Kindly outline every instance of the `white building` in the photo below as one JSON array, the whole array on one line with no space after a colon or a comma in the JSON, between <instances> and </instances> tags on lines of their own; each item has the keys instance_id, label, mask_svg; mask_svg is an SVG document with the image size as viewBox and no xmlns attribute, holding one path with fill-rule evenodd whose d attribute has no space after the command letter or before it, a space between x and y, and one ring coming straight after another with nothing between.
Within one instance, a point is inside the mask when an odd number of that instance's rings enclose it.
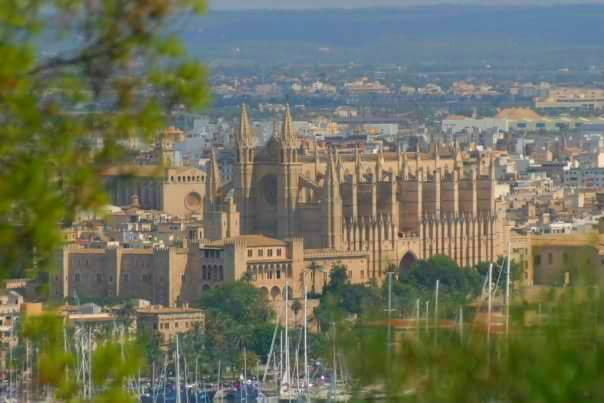
<instances>
[{"instance_id":1,"label":"white building","mask_svg":"<svg viewBox=\"0 0 604 403\"><path fill-rule=\"evenodd\" d=\"M510 129L509 121L505 119L489 118L470 118L459 116L453 116L443 120L442 125L443 132L456 134L469 130L476 129L481 132L485 131L494 130L506 132Z\"/></svg>"},{"instance_id":2,"label":"white building","mask_svg":"<svg viewBox=\"0 0 604 403\"><path fill-rule=\"evenodd\" d=\"M568 186L584 188L604 188L604 168L575 168L567 171L564 176L564 185Z\"/></svg>"},{"instance_id":3,"label":"white building","mask_svg":"<svg viewBox=\"0 0 604 403\"><path fill-rule=\"evenodd\" d=\"M399 124L383 123L385 124L365 124L364 126L366 130L379 132L379 135L384 136L396 136L399 131Z\"/></svg>"}]
</instances>

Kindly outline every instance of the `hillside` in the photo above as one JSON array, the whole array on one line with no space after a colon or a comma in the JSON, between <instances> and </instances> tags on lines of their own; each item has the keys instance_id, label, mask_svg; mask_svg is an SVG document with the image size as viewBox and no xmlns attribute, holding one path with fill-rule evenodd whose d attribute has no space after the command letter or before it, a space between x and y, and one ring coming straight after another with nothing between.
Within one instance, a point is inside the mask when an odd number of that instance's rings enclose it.
<instances>
[{"instance_id":1,"label":"hillside","mask_svg":"<svg viewBox=\"0 0 604 403\"><path fill-rule=\"evenodd\" d=\"M184 17L173 23L173 30L183 37L193 53L212 63L229 64L356 63L431 63L472 64L485 62L509 65L543 64L564 66L576 64L596 64L604 62L604 5L583 5L582 6L518 7L437 6L400 9L312 10L298 11L214 11L203 17Z\"/></svg>"}]
</instances>

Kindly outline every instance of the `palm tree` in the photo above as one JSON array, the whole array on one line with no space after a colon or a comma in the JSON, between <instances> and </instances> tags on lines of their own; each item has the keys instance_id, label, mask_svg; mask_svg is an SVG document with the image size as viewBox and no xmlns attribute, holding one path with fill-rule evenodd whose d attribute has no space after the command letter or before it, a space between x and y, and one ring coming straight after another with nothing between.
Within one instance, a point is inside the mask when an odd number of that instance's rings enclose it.
<instances>
[{"instance_id":1,"label":"palm tree","mask_svg":"<svg viewBox=\"0 0 604 403\"><path fill-rule=\"evenodd\" d=\"M311 289L311 293L314 297L316 295L315 284L316 273L319 272L323 271L323 270L322 266L318 264L314 261L313 261L309 264L308 269L311 274L311 282L312 280Z\"/></svg>"},{"instance_id":2,"label":"palm tree","mask_svg":"<svg viewBox=\"0 0 604 403\"><path fill-rule=\"evenodd\" d=\"M295 317L295 321L297 327L298 324L298 320L297 318L300 311L302 310L303 306L299 299L295 299L292 304L291 307L291 309L293 310Z\"/></svg>"}]
</instances>

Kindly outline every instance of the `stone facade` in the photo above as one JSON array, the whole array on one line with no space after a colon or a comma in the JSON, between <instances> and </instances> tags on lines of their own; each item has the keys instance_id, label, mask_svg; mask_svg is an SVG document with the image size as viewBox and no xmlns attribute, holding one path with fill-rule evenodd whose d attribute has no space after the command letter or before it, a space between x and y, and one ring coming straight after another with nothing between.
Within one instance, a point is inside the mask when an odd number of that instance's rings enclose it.
<instances>
[{"instance_id":1,"label":"stone facade","mask_svg":"<svg viewBox=\"0 0 604 403\"><path fill-rule=\"evenodd\" d=\"M205 323L205 316L201 310L183 307L184 308L148 307L150 308L141 309L136 312L137 334L154 334L158 336L161 345L166 346L172 343L178 334L190 332L197 327L203 327Z\"/></svg>"},{"instance_id":2,"label":"stone facade","mask_svg":"<svg viewBox=\"0 0 604 403\"><path fill-rule=\"evenodd\" d=\"M163 211L173 216L184 217L203 214L206 174L197 168L189 167L177 167L167 168L155 165L130 165L126 166L114 166L102 172L107 190L113 204L122 207L131 205L135 198L143 209Z\"/></svg>"},{"instance_id":3,"label":"stone facade","mask_svg":"<svg viewBox=\"0 0 604 403\"><path fill-rule=\"evenodd\" d=\"M172 306L196 302L203 291L246 277L257 287L262 289L271 300L282 300L286 286L292 298L302 297L305 278L308 290L314 289L320 292L328 277L327 272L336 264L345 264L354 283L364 283L367 279L367 254L357 252L318 250L304 251L302 238L280 240L258 235L243 235L236 237L201 245L195 244L188 249L132 249L126 248L104 249L90 249L67 245L57 259L59 270L50 276L50 296L57 301L75 297L103 299L109 298L126 299L146 299L157 305ZM314 276L305 276L309 266L313 263L324 271Z\"/></svg>"},{"instance_id":4,"label":"stone facade","mask_svg":"<svg viewBox=\"0 0 604 403\"><path fill-rule=\"evenodd\" d=\"M428 155L420 152L383 152L368 155L358 152L342 155L333 150L327 152L309 151L300 146L292 124L292 118L287 108L281 128L264 147L255 147L247 110L243 105L237 136L237 155L232 182L221 184L218 171L211 163L206 190L206 233L224 234L226 230L213 228L211 214L226 214L227 195L233 195L229 207L234 204L239 215L238 228L230 228L232 236L237 229L243 234L262 234L279 239L303 238L305 250L326 250L335 255L343 253L358 253L366 256L365 280L383 278L388 266L395 265L402 268L415 260L437 255L448 255L463 266L491 260L504 253L504 206L496 200L495 168L492 157L488 161L478 158L477 164L465 167L461 152L451 145L443 155L437 146Z\"/></svg>"},{"instance_id":5,"label":"stone facade","mask_svg":"<svg viewBox=\"0 0 604 403\"><path fill-rule=\"evenodd\" d=\"M133 298L149 300L156 304L174 305L180 297L181 275L185 271L189 250L172 248L168 249L130 249L118 248L100 249L80 248L76 246L66 246L58 256L58 270L50 275L50 297L59 300L78 297L89 299Z\"/></svg>"}]
</instances>

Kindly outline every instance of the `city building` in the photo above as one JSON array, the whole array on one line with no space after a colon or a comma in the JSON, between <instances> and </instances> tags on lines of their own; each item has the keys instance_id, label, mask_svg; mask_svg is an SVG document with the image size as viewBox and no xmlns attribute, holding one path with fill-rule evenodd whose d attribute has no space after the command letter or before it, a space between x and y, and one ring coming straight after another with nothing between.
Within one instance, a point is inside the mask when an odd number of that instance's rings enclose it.
<instances>
[{"instance_id":1,"label":"city building","mask_svg":"<svg viewBox=\"0 0 604 403\"><path fill-rule=\"evenodd\" d=\"M589 88L559 87L560 88L550 89L545 97L535 98L535 107L539 109L602 109L604 106L604 90L600 89Z\"/></svg>"},{"instance_id":2,"label":"city building","mask_svg":"<svg viewBox=\"0 0 604 403\"><path fill-rule=\"evenodd\" d=\"M172 307L152 306L136 311L137 334L156 335L159 339L160 345L165 346L172 344L178 334L190 332L196 328L203 328L205 324L205 316L202 310L185 307L176 308Z\"/></svg>"},{"instance_id":3,"label":"city building","mask_svg":"<svg viewBox=\"0 0 604 403\"><path fill-rule=\"evenodd\" d=\"M382 279L389 265L403 266L414 260L440 254L447 254L464 266L492 259L503 253L501 242L504 236L504 211L496 199L496 185L493 162L478 161L478 165L465 169L459 152L452 145L442 157L438 149L432 154L397 152L371 154L324 152L307 152L300 148L288 107L280 131L263 147L255 146L245 105L242 109L237 139L237 156L232 183L221 182L220 188L212 187L213 180L208 181L207 200L213 206L206 209L207 213L224 205L224 196L232 193L239 216L241 234L264 234L277 239L303 238L305 250L323 249L338 253L342 251L365 253L368 259L367 279ZM209 171L209 178L217 176Z\"/></svg>"},{"instance_id":4,"label":"city building","mask_svg":"<svg viewBox=\"0 0 604 403\"><path fill-rule=\"evenodd\" d=\"M174 137L169 132L161 136L155 151L156 157L147 160L145 164L132 164L111 166L100 173L104 180L107 191L113 205L122 207L134 205L147 210L160 210L172 215L180 217L203 214L205 183L205 172L193 167L180 166L174 160Z\"/></svg>"},{"instance_id":5,"label":"city building","mask_svg":"<svg viewBox=\"0 0 604 403\"><path fill-rule=\"evenodd\" d=\"M368 258L366 253L350 251L305 250L301 238L281 240L259 235L237 235L229 238L192 244L188 249L178 248L151 248L147 249L117 248L96 249L66 246L58 257L59 270L50 277L50 298L56 301L80 297L100 299L145 299L156 305L173 306L196 302L204 290L221 286L226 283L246 278L263 291L270 300L282 300L284 287L289 286L291 297L303 296L304 276L309 266L323 267L322 275L306 279L307 287L320 291L328 278L327 272L335 265L343 265L347 267L351 281L355 283L365 283L368 279Z\"/></svg>"},{"instance_id":6,"label":"city building","mask_svg":"<svg viewBox=\"0 0 604 403\"><path fill-rule=\"evenodd\" d=\"M451 115L444 119L441 125L443 132L455 134L474 129L480 132L484 131L493 130L505 132L517 131L526 132L556 132L579 129L585 126L601 125L604 121L603 119L598 117L590 119L582 118L574 118L566 116L550 117L552 116L542 116L530 109L526 108L507 108L498 112L495 117L468 117L455 115Z\"/></svg>"},{"instance_id":7,"label":"city building","mask_svg":"<svg viewBox=\"0 0 604 403\"><path fill-rule=\"evenodd\" d=\"M565 172L564 179L564 185L566 186L582 188L594 188L599 189L604 188L604 168L573 168Z\"/></svg>"}]
</instances>

